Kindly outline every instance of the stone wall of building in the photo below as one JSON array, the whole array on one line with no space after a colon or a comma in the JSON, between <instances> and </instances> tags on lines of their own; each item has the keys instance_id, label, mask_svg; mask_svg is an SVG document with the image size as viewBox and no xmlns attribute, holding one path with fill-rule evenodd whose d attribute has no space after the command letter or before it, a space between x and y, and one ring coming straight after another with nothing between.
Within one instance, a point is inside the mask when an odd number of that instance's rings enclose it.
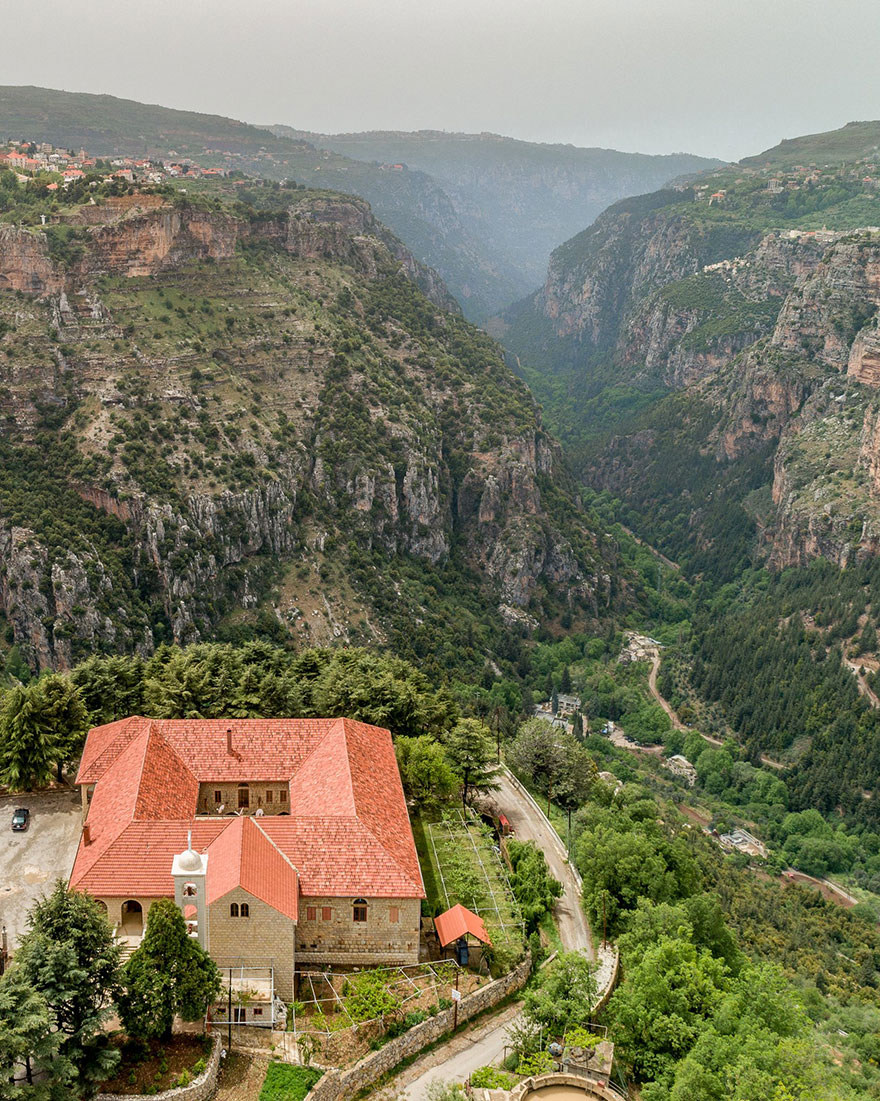
<instances>
[{"instance_id":1,"label":"stone wall of building","mask_svg":"<svg viewBox=\"0 0 880 1101\"><path fill-rule=\"evenodd\" d=\"M297 936L297 959L300 969L328 963L339 965L399 965L418 963L421 904L419 899L367 899L367 921L358 923L353 920L355 898L323 897L302 897L300 903Z\"/></svg>"},{"instance_id":2,"label":"stone wall of building","mask_svg":"<svg viewBox=\"0 0 880 1101\"><path fill-rule=\"evenodd\" d=\"M329 1070L307 1095L306 1101L346 1101L369 1087L403 1060L419 1052L453 1028L454 1007L441 1012L390 1041L377 1051L365 1057L345 1071ZM528 979L531 969L531 961L529 956L511 972L463 997L459 1005L458 1022L462 1023L497 1004L510 994L522 988Z\"/></svg>"},{"instance_id":3,"label":"stone wall of building","mask_svg":"<svg viewBox=\"0 0 880 1101\"><path fill-rule=\"evenodd\" d=\"M289 794L289 783L283 779L275 781L252 781L247 784L248 810L251 814L260 807L266 815L284 813L290 813ZM239 790L242 785L237 782L202 782L199 788L197 814L215 814L220 806L224 807L224 814L237 811L239 807Z\"/></svg>"},{"instance_id":4,"label":"stone wall of building","mask_svg":"<svg viewBox=\"0 0 880 1101\"><path fill-rule=\"evenodd\" d=\"M221 1034L215 1034L212 1050L205 1071L188 1086L164 1091L151 1096L151 1101L204 1101L213 1096L216 1089L220 1060L220 1054L223 1046ZM95 1101L146 1101L146 1095L132 1095L98 1094Z\"/></svg>"},{"instance_id":5,"label":"stone wall of building","mask_svg":"<svg viewBox=\"0 0 880 1101\"><path fill-rule=\"evenodd\" d=\"M274 968L274 982L276 995L288 1002L294 999L295 923L273 908L241 888L236 888L209 906L209 949L212 957L226 961L235 960L246 966L250 960L255 966L270 965ZM249 917L231 917L230 907L234 904L240 908L243 902L249 906Z\"/></svg>"}]
</instances>

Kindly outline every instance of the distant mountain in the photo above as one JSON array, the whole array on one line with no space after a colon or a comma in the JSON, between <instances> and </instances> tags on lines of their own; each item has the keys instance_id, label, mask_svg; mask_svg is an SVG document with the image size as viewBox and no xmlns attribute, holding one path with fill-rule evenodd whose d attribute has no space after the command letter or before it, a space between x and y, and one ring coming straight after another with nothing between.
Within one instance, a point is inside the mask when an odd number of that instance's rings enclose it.
<instances>
[{"instance_id":1,"label":"distant mountain","mask_svg":"<svg viewBox=\"0 0 880 1101\"><path fill-rule=\"evenodd\" d=\"M172 150L182 156L200 156L210 149L241 153L256 153L261 149L289 153L292 149L291 141L277 137L267 130L224 117L145 104L112 96L70 92L30 86L0 86L0 138L46 141L56 145L85 150L98 155L129 153L147 156L167 156ZM304 150L307 143L295 143Z\"/></svg>"},{"instance_id":2,"label":"distant mountain","mask_svg":"<svg viewBox=\"0 0 880 1101\"><path fill-rule=\"evenodd\" d=\"M819 166L849 162L877 156L880 145L880 121L849 122L837 130L807 135L781 141L778 145L754 156L745 158L740 163L745 166L758 167L775 166L781 168L791 167L798 164Z\"/></svg>"},{"instance_id":3,"label":"distant mountain","mask_svg":"<svg viewBox=\"0 0 880 1101\"><path fill-rule=\"evenodd\" d=\"M273 133L305 141L353 159L387 165L397 164L429 174L450 198L463 224L476 237L492 241L522 285L531 289L542 281L551 250L595 219L609 205L624 197L652 191L675 178L717 167L722 162L688 154L658 156L557 144L532 143L490 133L472 134L435 131L401 132L374 132L328 135L273 126Z\"/></svg>"},{"instance_id":4,"label":"distant mountain","mask_svg":"<svg viewBox=\"0 0 880 1101\"><path fill-rule=\"evenodd\" d=\"M205 166L220 166L275 180L288 178L366 198L420 260L440 272L469 317L482 317L527 293L535 285L508 270L508 262L492 243L464 226L451 200L431 177L419 171L395 172L319 149L308 143L228 118L144 104L107 95L72 93L38 87L0 87L0 138L27 139L88 151L99 156L122 154L195 160Z\"/></svg>"}]
</instances>

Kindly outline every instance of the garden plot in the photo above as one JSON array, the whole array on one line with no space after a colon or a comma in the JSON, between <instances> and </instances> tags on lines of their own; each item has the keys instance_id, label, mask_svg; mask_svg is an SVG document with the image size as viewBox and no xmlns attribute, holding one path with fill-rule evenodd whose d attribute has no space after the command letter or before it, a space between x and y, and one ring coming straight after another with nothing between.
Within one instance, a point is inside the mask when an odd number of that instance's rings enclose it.
<instances>
[{"instance_id":1,"label":"garden plot","mask_svg":"<svg viewBox=\"0 0 880 1101\"><path fill-rule=\"evenodd\" d=\"M299 977L299 999L292 1005L289 1026L295 1033L300 1051L309 1046L321 1061L341 1065L362 1055L385 1036L397 1035L451 1005L454 987L466 994L488 980L462 969L452 960L438 963L373 969L347 974L331 972L303 972Z\"/></svg>"},{"instance_id":2,"label":"garden plot","mask_svg":"<svg viewBox=\"0 0 880 1101\"><path fill-rule=\"evenodd\" d=\"M488 828L478 822L468 820L458 811L436 823L425 823L427 848L439 901L447 908L459 903L478 914L483 920L492 943L491 958L496 972L504 972L513 967L524 952L524 925L518 905L511 890L505 867Z\"/></svg>"}]
</instances>

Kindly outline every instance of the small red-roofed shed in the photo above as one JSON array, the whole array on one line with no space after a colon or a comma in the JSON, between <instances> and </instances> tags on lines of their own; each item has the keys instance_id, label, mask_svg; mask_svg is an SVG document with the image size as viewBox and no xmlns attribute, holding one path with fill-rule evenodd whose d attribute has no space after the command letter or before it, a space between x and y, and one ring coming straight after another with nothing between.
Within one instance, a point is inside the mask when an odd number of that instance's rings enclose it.
<instances>
[{"instance_id":1,"label":"small red-roofed shed","mask_svg":"<svg viewBox=\"0 0 880 1101\"><path fill-rule=\"evenodd\" d=\"M444 913L434 918L434 925L441 947L445 947L471 934L481 942L490 946L492 943L482 919L475 913L469 910L460 904L456 904Z\"/></svg>"}]
</instances>

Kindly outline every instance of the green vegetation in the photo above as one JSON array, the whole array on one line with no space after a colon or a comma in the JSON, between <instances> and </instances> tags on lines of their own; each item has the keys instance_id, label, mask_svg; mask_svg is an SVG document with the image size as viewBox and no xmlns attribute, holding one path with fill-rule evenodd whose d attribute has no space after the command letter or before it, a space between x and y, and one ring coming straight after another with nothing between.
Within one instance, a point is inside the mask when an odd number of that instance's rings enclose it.
<instances>
[{"instance_id":1,"label":"green vegetation","mask_svg":"<svg viewBox=\"0 0 880 1101\"><path fill-rule=\"evenodd\" d=\"M495 976L509 971L524 954L523 921L501 860L494 848L492 832L475 820L468 820L459 812L448 812L439 822L422 822L417 837L421 834L420 856L424 869L428 911L434 916L459 903L478 914L484 921L492 946L482 950Z\"/></svg>"},{"instance_id":2,"label":"green vegetation","mask_svg":"<svg viewBox=\"0 0 880 1101\"><path fill-rule=\"evenodd\" d=\"M643 1097L679 1101L695 1096L711 1098L772 1096L775 1089L787 1089L791 1095L827 1099L873 1095L875 1068L861 1065L854 1053L868 1036L852 1037L840 1071L833 1066L828 1047L816 1042L838 1010L815 991L814 981L848 1006L862 1006L871 1021L875 997L877 928L805 890L793 887L782 893L778 886L756 880L678 817L671 805L658 803L642 788L626 786L614 796L585 806L576 817L576 860L585 882L585 900L595 928L601 925L603 899L610 926L618 930L624 977L604 1015L618 1054L643 1086ZM860 966L850 954L862 951ZM825 972L820 961L828 961L833 971Z\"/></svg>"},{"instance_id":3,"label":"green vegetation","mask_svg":"<svg viewBox=\"0 0 880 1101\"><path fill-rule=\"evenodd\" d=\"M75 686L69 679L59 675L47 675L25 686L14 686L4 694L0 703L0 781L10 790L24 790L45 785L51 778L54 767L61 782L63 767L79 758L89 725L88 713Z\"/></svg>"},{"instance_id":4,"label":"green vegetation","mask_svg":"<svg viewBox=\"0 0 880 1101\"><path fill-rule=\"evenodd\" d=\"M129 1036L144 1040L170 1037L175 1016L189 1022L203 1019L207 1009L217 997L221 988L221 976L212 958L189 934L181 911L172 899L159 899L150 905L145 933L140 944L123 966L120 975L121 989L116 1002L122 1023Z\"/></svg>"},{"instance_id":5,"label":"green vegetation","mask_svg":"<svg viewBox=\"0 0 880 1101\"><path fill-rule=\"evenodd\" d=\"M112 1000L118 990L118 975L121 949L98 903L88 895L68 891L60 880L49 895L35 904L29 913L28 930L19 942L14 966L0 981L1 998L11 998L22 1009L28 1008L33 1016L15 1021L0 1017L0 1051L7 1062L0 1067L4 1081L14 1066L22 1064L22 1043L31 1045L31 1070L48 1075L39 1087L48 1097L91 1098L100 1083L110 1076L119 1058L118 1050L108 1045L104 1027L112 1012ZM29 987L37 997L24 996L24 987Z\"/></svg>"},{"instance_id":6,"label":"green vegetation","mask_svg":"<svg viewBox=\"0 0 880 1101\"><path fill-rule=\"evenodd\" d=\"M321 1077L323 1072L318 1069L275 1062L270 1062L258 1101L303 1101L310 1089Z\"/></svg>"}]
</instances>

